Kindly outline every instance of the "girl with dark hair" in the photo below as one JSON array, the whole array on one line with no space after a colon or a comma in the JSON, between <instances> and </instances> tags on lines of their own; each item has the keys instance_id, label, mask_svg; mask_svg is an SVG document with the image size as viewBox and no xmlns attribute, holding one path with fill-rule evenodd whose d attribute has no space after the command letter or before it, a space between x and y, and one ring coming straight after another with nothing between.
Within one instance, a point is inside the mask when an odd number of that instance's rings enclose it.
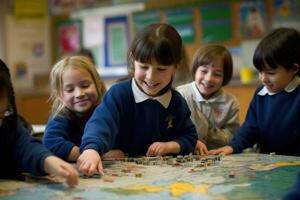
<instances>
[{"instance_id":1,"label":"girl with dark hair","mask_svg":"<svg viewBox=\"0 0 300 200\"><path fill-rule=\"evenodd\" d=\"M263 85L259 87L256 91L248 109L247 115L245 121L239 130L237 131L229 145L209 152L213 154L223 154L238 153L247 148L257 144L259 152L264 153L268 153L273 152L277 154L300 156L300 123L299 125L300 114L300 34L296 29L288 28L278 28L273 31L262 40L258 45L254 53L253 61L254 65L259 72L259 77Z\"/></svg>"},{"instance_id":2,"label":"girl with dark hair","mask_svg":"<svg viewBox=\"0 0 300 200\"><path fill-rule=\"evenodd\" d=\"M19 119L16 107L13 87L11 81L9 70L5 63L0 59L0 139L0 159L1 163L0 170L0 178L21 178L21 172L27 172L36 175L45 175L49 174L54 175L59 175L65 178L67 183L71 186L78 184L78 173L71 165L60 159L52 155L40 142L40 141L30 136L30 132L23 127Z\"/></svg>"},{"instance_id":3,"label":"girl with dark hair","mask_svg":"<svg viewBox=\"0 0 300 200\"><path fill-rule=\"evenodd\" d=\"M97 172L103 173L102 165L100 155L102 155L112 148L116 148L121 150L130 156L154 156L170 154L188 154L193 152L196 144L197 138L195 127L190 118L190 111L185 101L178 92L172 89L172 78L179 63L180 64L182 52L182 41L180 36L176 30L171 26L166 24L153 24L144 28L137 33L128 51L128 62L129 70L133 77L132 79L119 82L111 87L104 97L102 103L98 106L86 125L80 148L82 152L81 156L77 159L78 169L85 174L91 175Z\"/></svg>"}]
</instances>

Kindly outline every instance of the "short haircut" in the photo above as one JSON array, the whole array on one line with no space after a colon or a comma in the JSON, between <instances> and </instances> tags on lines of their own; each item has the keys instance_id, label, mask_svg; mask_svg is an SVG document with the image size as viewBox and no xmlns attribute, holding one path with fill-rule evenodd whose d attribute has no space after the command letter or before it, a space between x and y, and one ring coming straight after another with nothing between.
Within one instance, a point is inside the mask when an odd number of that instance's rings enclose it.
<instances>
[{"instance_id":1,"label":"short haircut","mask_svg":"<svg viewBox=\"0 0 300 200\"><path fill-rule=\"evenodd\" d=\"M228 84L232 77L233 71L233 63L231 53L224 46L215 44L210 44L212 45L207 45L202 47L197 50L193 57L192 66L192 74L193 78L195 78L195 74L199 66L212 64L214 61L218 60L222 61L223 67L223 82L222 84L223 86Z\"/></svg>"},{"instance_id":2,"label":"short haircut","mask_svg":"<svg viewBox=\"0 0 300 200\"><path fill-rule=\"evenodd\" d=\"M296 63L300 67L300 33L296 29L290 28L278 28L274 30L263 39L259 43L255 50L253 58L253 63L255 67L258 71L261 71L269 66L269 67L274 69L278 67L279 65L283 67L288 70L293 68ZM299 69L297 75L300 76L300 71Z\"/></svg>"},{"instance_id":3,"label":"short haircut","mask_svg":"<svg viewBox=\"0 0 300 200\"><path fill-rule=\"evenodd\" d=\"M144 63L150 63L154 61L161 65L170 65L174 64L177 65L181 62L182 56L182 40L175 28L167 24L151 24L140 30L135 36L129 48L127 57L128 65L128 70L131 75L134 73L134 60Z\"/></svg>"}]
</instances>

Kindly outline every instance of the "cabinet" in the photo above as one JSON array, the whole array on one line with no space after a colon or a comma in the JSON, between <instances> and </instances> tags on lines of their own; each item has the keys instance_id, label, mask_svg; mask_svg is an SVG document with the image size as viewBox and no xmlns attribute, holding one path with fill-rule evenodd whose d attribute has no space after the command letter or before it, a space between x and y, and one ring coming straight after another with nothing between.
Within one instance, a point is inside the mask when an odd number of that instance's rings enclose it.
<instances>
[{"instance_id":1,"label":"cabinet","mask_svg":"<svg viewBox=\"0 0 300 200\"><path fill-rule=\"evenodd\" d=\"M51 102L47 99L49 99L49 94L17 94L16 97L16 102L19 115L20 114L29 122L32 124L46 124L50 115L51 111Z\"/></svg>"},{"instance_id":2,"label":"cabinet","mask_svg":"<svg viewBox=\"0 0 300 200\"><path fill-rule=\"evenodd\" d=\"M251 101L256 88L257 88L257 85L227 85L229 86L225 86L224 89L225 91L230 93L236 96L240 104L240 122L243 123L245 119L250 102Z\"/></svg>"}]
</instances>

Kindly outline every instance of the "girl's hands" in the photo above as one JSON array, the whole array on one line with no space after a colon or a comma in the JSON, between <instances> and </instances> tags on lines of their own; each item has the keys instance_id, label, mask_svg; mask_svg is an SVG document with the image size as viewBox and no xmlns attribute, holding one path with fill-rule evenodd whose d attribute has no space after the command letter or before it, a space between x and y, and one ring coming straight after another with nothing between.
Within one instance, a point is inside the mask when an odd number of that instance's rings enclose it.
<instances>
[{"instance_id":1,"label":"girl's hands","mask_svg":"<svg viewBox=\"0 0 300 200\"><path fill-rule=\"evenodd\" d=\"M209 153L211 155L223 154L226 155L231 154L233 152L233 148L232 147L227 145L227 146L222 147L217 149L210 150Z\"/></svg>"},{"instance_id":2,"label":"girl's hands","mask_svg":"<svg viewBox=\"0 0 300 200\"><path fill-rule=\"evenodd\" d=\"M72 187L73 187L78 184L78 173L74 167L68 163L59 158L55 156L49 156L45 159L44 164L45 172L51 175L57 175L61 176L66 179L67 184Z\"/></svg>"},{"instance_id":3,"label":"girl's hands","mask_svg":"<svg viewBox=\"0 0 300 200\"><path fill-rule=\"evenodd\" d=\"M146 156L161 156L170 153L175 153L175 154L180 152L180 146L177 142L171 141L169 142L155 142L151 144L147 151Z\"/></svg>"},{"instance_id":4,"label":"girl's hands","mask_svg":"<svg viewBox=\"0 0 300 200\"><path fill-rule=\"evenodd\" d=\"M195 153L201 155L208 155L209 153L209 152L205 144L199 140L197 140L196 148L195 149Z\"/></svg>"},{"instance_id":5,"label":"girl's hands","mask_svg":"<svg viewBox=\"0 0 300 200\"><path fill-rule=\"evenodd\" d=\"M86 175L91 176L97 173L101 174L101 175L105 174L103 172L103 168L100 156L98 152L92 149L88 149L84 151L83 152L78 158L77 161L77 166L79 171Z\"/></svg>"}]
</instances>

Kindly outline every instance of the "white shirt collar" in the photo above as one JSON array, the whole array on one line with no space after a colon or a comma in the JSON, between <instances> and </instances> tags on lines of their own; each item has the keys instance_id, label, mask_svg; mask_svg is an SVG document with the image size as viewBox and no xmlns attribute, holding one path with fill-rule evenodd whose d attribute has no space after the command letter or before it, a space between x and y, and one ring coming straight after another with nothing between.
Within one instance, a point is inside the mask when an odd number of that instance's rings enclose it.
<instances>
[{"instance_id":1,"label":"white shirt collar","mask_svg":"<svg viewBox=\"0 0 300 200\"><path fill-rule=\"evenodd\" d=\"M160 96L154 97L148 95L143 92L137 85L134 78L132 80L132 89L134 97L136 103L139 103L144 101L148 99L155 100L159 102L164 108L168 108L169 105L171 100L172 95L171 90L169 90L164 94Z\"/></svg>"},{"instance_id":2,"label":"white shirt collar","mask_svg":"<svg viewBox=\"0 0 300 200\"><path fill-rule=\"evenodd\" d=\"M224 101L224 98L222 98L222 90L221 88L218 92L208 99L203 98L203 97L199 91L196 85L195 81L193 81L192 86L193 94L195 94L193 98L195 101L200 102L220 102Z\"/></svg>"},{"instance_id":3,"label":"white shirt collar","mask_svg":"<svg viewBox=\"0 0 300 200\"><path fill-rule=\"evenodd\" d=\"M294 91L297 87L298 86L300 85L300 80L299 76L296 75L294 79L293 77L293 80L283 89L287 92L291 92ZM264 86L258 93L258 95L263 96L267 94L270 95L274 95L278 93L279 92L272 92L268 91L268 89Z\"/></svg>"}]
</instances>

